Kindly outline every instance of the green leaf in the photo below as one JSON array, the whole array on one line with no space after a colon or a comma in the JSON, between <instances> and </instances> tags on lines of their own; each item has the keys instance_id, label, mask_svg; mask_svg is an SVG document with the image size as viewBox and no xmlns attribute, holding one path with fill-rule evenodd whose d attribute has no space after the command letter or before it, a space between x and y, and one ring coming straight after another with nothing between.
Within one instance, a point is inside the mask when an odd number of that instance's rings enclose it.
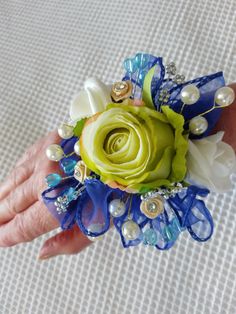
<instances>
[{"instance_id":1,"label":"green leaf","mask_svg":"<svg viewBox=\"0 0 236 314\"><path fill-rule=\"evenodd\" d=\"M151 91L151 86L153 77L155 72L156 66L156 65L149 70L144 79L143 89L142 94L142 98L146 106L152 109L155 109L155 107L153 103Z\"/></svg>"},{"instance_id":2,"label":"green leaf","mask_svg":"<svg viewBox=\"0 0 236 314\"><path fill-rule=\"evenodd\" d=\"M85 123L86 122L86 118L84 118L77 122L76 126L75 126L73 131L75 136L78 137L80 137L81 134Z\"/></svg>"}]
</instances>

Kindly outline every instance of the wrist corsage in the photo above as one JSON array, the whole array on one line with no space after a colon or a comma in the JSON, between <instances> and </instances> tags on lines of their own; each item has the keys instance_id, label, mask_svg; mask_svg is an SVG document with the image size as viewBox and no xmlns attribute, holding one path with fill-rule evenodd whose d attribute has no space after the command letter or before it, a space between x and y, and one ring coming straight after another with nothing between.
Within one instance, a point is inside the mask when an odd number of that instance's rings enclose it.
<instances>
[{"instance_id":1,"label":"wrist corsage","mask_svg":"<svg viewBox=\"0 0 236 314\"><path fill-rule=\"evenodd\" d=\"M222 71L186 82L185 77L177 72L175 64L171 62L164 67L162 58L138 52L134 57L124 60L125 75L122 80L111 85L106 85L96 78L87 79L83 90L73 99L70 109L70 121L61 125L57 130L62 139L60 145L52 144L47 148L46 153L49 159L59 163L61 172L49 174L46 178L47 188L42 195L44 202L50 211L59 221L62 228L67 229L77 224L84 234L93 239L103 235L113 223L119 233L124 247L134 246L142 243L163 250L171 248L181 232L187 231L194 240L207 241L213 233L213 222L212 217L203 200L211 191L224 192L231 188L230 176L235 168L235 154L232 148L222 141L223 131L212 135L212 131L224 108L233 103L235 97L234 92L230 87L226 87Z\"/></svg>"}]
</instances>

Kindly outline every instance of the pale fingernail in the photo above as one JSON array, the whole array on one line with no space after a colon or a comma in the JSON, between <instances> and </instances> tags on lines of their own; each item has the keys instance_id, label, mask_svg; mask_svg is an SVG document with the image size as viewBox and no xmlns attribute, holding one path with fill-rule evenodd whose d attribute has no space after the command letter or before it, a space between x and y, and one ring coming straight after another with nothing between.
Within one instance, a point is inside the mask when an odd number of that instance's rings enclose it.
<instances>
[{"instance_id":1,"label":"pale fingernail","mask_svg":"<svg viewBox=\"0 0 236 314\"><path fill-rule=\"evenodd\" d=\"M57 255L56 253L55 255L55 253L51 251L51 246L46 243L41 249L39 253L38 259L41 260L45 260L53 257Z\"/></svg>"},{"instance_id":2,"label":"pale fingernail","mask_svg":"<svg viewBox=\"0 0 236 314\"><path fill-rule=\"evenodd\" d=\"M56 255L43 255L39 254L38 259L39 260L46 260L55 256Z\"/></svg>"}]
</instances>

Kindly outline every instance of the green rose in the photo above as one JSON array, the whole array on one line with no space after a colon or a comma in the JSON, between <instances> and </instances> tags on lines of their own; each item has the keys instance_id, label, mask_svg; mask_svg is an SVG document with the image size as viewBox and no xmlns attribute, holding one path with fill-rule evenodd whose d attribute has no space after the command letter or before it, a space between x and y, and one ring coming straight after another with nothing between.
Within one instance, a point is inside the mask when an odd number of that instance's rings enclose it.
<instances>
[{"instance_id":1,"label":"green rose","mask_svg":"<svg viewBox=\"0 0 236 314\"><path fill-rule=\"evenodd\" d=\"M186 138L183 135L183 130L184 120L182 116L176 113L168 107L163 107L163 114L157 111L144 106L139 107L137 106L121 104L111 104L107 106L106 110L93 116L86 121L80 140L80 147L81 157L89 169L90 169L100 176L101 181L114 188L118 188L126 190L130 192L138 192L142 193L163 186L168 186L173 182L178 182L184 179L186 172L186 161L185 157L188 146Z\"/></svg>"}]
</instances>

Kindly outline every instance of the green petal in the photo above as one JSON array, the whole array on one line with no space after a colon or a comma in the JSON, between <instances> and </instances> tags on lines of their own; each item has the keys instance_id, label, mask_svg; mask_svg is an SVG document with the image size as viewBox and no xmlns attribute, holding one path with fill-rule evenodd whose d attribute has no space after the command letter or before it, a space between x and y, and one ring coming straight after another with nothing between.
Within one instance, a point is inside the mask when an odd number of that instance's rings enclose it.
<instances>
[{"instance_id":1,"label":"green petal","mask_svg":"<svg viewBox=\"0 0 236 314\"><path fill-rule=\"evenodd\" d=\"M183 129L184 123L184 119L182 115L178 114L171 109L167 106L163 106L162 109L163 112L166 116L168 120L175 130L175 147L176 153L173 159L172 165L172 169L170 177L171 182L177 182L182 181L185 177L187 169L186 164L186 156L188 149L188 143L187 138L183 135L184 127Z\"/></svg>"},{"instance_id":2,"label":"green petal","mask_svg":"<svg viewBox=\"0 0 236 314\"><path fill-rule=\"evenodd\" d=\"M146 106L152 109L155 109L155 107L153 103L152 95L151 90L152 80L155 72L156 66L153 66L148 72L146 75L144 79L142 95L142 98Z\"/></svg>"}]
</instances>

